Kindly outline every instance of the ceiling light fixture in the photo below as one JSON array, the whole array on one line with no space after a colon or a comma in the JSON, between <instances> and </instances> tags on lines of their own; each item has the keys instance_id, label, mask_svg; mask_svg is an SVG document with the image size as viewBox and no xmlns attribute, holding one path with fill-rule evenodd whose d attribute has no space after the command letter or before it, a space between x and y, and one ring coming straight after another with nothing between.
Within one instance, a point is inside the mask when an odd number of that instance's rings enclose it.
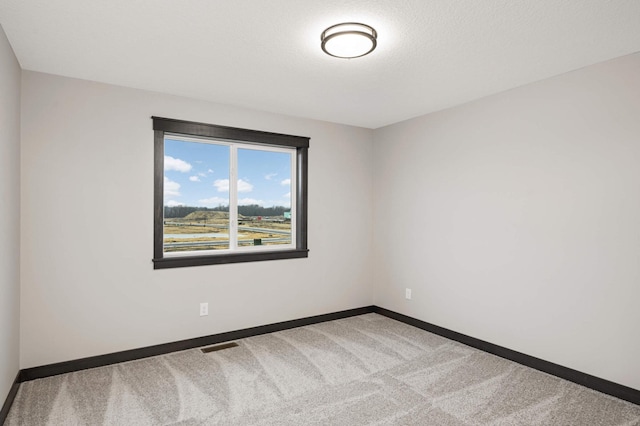
<instances>
[{"instance_id":1,"label":"ceiling light fixture","mask_svg":"<svg viewBox=\"0 0 640 426\"><path fill-rule=\"evenodd\" d=\"M375 29L367 25L359 23L350 22L334 25L324 30L321 36L321 46L323 51L329 55L334 57L351 59L367 55L375 49L377 45L377 33Z\"/></svg>"}]
</instances>

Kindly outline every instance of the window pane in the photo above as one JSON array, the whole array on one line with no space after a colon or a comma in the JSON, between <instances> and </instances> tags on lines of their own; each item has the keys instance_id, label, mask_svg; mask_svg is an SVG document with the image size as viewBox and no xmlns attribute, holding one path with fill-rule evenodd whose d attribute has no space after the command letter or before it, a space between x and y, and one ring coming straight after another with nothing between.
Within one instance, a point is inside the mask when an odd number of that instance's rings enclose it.
<instances>
[{"instance_id":1,"label":"window pane","mask_svg":"<svg viewBox=\"0 0 640 426\"><path fill-rule=\"evenodd\" d=\"M229 146L176 139L166 136L165 141L164 174L164 252L180 252L229 249Z\"/></svg>"},{"instance_id":2,"label":"window pane","mask_svg":"<svg viewBox=\"0 0 640 426\"><path fill-rule=\"evenodd\" d=\"M288 151L268 151L264 150L239 148L238 153L238 235L238 247L257 246L288 245L292 244L291 200L292 186L292 158L295 158L295 150Z\"/></svg>"}]
</instances>

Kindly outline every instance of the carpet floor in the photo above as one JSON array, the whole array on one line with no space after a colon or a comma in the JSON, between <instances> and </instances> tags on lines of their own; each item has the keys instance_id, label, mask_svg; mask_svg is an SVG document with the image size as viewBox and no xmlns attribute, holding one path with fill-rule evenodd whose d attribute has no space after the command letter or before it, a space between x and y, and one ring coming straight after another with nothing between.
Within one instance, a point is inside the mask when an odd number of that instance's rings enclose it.
<instances>
[{"instance_id":1,"label":"carpet floor","mask_svg":"<svg viewBox=\"0 0 640 426\"><path fill-rule=\"evenodd\" d=\"M537 425L640 426L640 407L446 339L377 314L359 316L238 340L239 346L208 353L195 349L31 381L22 383L5 424L10 425L359 425Z\"/></svg>"}]
</instances>

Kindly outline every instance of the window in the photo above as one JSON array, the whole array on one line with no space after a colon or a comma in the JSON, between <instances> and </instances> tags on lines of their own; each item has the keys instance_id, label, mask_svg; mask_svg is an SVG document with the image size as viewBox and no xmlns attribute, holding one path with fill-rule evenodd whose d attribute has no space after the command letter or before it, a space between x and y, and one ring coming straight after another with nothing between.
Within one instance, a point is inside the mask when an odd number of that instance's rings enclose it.
<instances>
[{"instance_id":1,"label":"window","mask_svg":"<svg viewBox=\"0 0 640 426\"><path fill-rule=\"evenodd\" d=\"M310 138L153 117L155 162L154 187L154 269L215 264L307 257L307 157Z\"/></svg>"}]
</instances>

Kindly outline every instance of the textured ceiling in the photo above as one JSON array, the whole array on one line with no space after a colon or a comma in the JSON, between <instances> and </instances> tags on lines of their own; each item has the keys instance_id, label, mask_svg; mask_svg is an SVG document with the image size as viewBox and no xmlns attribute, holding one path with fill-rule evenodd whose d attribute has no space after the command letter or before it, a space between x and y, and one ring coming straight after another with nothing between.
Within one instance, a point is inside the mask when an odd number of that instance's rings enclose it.
<instances>
[{"instance_id":1,"label":"textured ceiling","mask_svg":"<svg viewBox=\"0 0 640 426\"><path fill-rule=\"evenodd\" d=\"M640 0L322 0L100 0L0 0L0 21L23 69L43 72L191 97L227 104L371 128L376 128L448 107L619 56L640 51ZM378 48L369 56L351 60L331 58L320 50L320 34L327 26L346 21L358 21L374 26L378 32Z\"/></svg>"}]
</instances>

